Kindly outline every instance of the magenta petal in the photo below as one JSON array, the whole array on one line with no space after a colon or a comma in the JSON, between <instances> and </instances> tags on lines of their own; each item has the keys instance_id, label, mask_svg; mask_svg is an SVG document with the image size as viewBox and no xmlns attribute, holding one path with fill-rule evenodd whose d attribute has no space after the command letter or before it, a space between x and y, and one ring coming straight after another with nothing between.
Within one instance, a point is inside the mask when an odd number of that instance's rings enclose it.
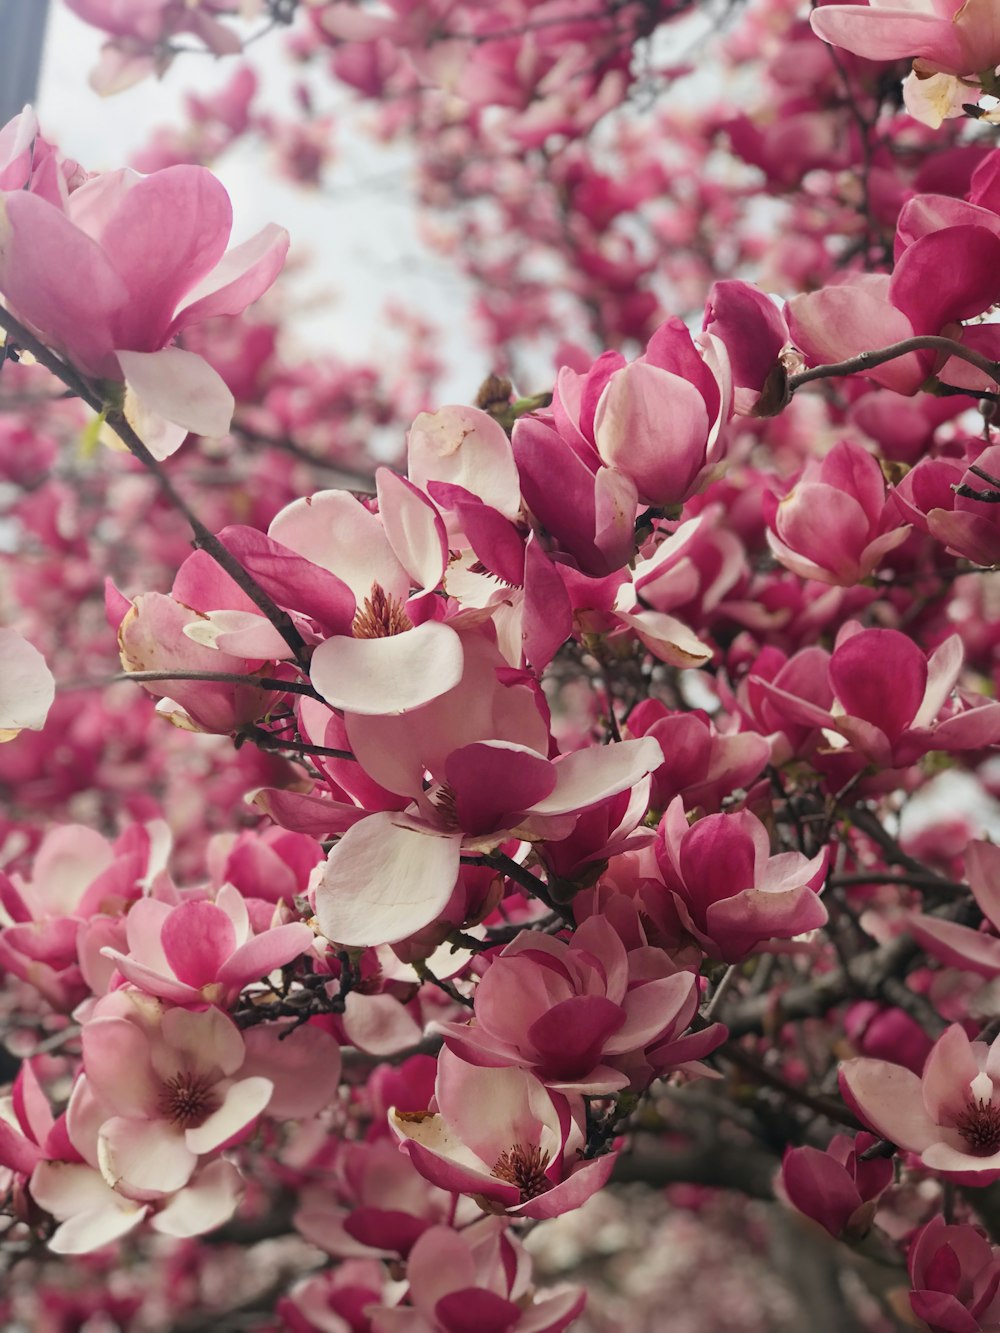
<instances>
[{"instance_id":1,"label":"magenta petal","mask_svg":"<svg viewBox=\"0 0 1000 1333\"><path fill-rule=\"evenodd\" d=\"M831 656L829 671L831 684L847 715L863 719L877 727L893 742L910 726L920 708L927 684L927 659L911 638L895 630L871 629L855 634L840 645Z\"/></svg>"},{"instance_id":2,"label":"magenta petal","mask_svg":"<svg viewBox=\"0 0 1000 1333\"><path fill-rule=\"evenodd\" d=\"M281 606L301 612L315 619L326 629L335 633L348 633L357 609L354 594L344 581L276 540L250 527L235 525L224 528L218 535L226 547Z\"/></svg>"},{"instance_id":3,"label":"magenta petal","mask_svg":"<svg viewBox=\"0 0 1000 1333\"><path fill-rule=\"evenodd\" d=\"M855 1185L845 1168L828 1153L809 1146L789 1150L783 1159L781 1177L789 1201L801 1212L819 1223L836 1239L844 1231L853 1212L860 1206L862 1201Z\"/></svg>"},{"instance_id":4,"label":"magenta petal","mask_svg":"<svg viewBox=\"0 0 1000 1333\"><path fill-rule=\"evenodd\" d=\"M210 271L225 251L232 224L232 207L226 190L212 173L201 166L177 165L140 179L126 192L98 239L123 277L136 308L129 322L137 324L134 334L124 345L151 351L168 341L167 329L175 309L186 293ZM152 340L137 341L143 328L150 328Z\"/></svg>"},{"instance_id":5,"label":"magenta petal","mask_svg":"<svg viewBox=\"0 0 1000 1333\"><path fill-rule=\"evenodd\" d=\"M254 980L258 980L295 959L309 949L314 940L313 933L304 922L295 922L273 928L256 936L239 947L218 970L217 980L225 986L241 987Z\"/></svg>"},{"instance_id":6,"label":"magenta petal","mask_svg":"<svg viewBox=\"0 0 1000 1333\"><path fill-rule=\"evenodd\" d=\"M84 373L119 378L113 352L116 342L114 326L117 313L129 300L128 288L100 246L78 228L57 208L35 195L22 191L4 196L0 213L0 291L7 299L11 309L34 328L48 344L64 354Z\"/></svg>"},{"instance_id":7,"label":"magenta petal","mask_svg":"<svg viewBox=\"0 0 1000 1333\"><path fill-rule=\"evenodd\" d=\"M215 904L202 901L192 901L181 904L166 918L161 933L162 947L172 970L180 981L198 988L217 980L220 969L236 948L234 927L228 915Z\"/></svg>"},{"instance_id":8,"label":"magenta petal","mask_svg":"<svg viewBox=\"0 0 1000 1333\"><path fill-rule=\"evenodd\" d=\"M552 1006L530 1025L525 1036L538 1053L536 1072L546 1082L579 1083L599 1060L606 1040L624 1025L625 1011L605 997L595 996L575 996Z\"/></svg>"},{"instance_id":9,"label":"magenta petal","mask_svg":"<svg viewBox=\"0 0 1000 1333\"><path fill-rule=\"evenodd\" d=\"M607 1183L615 1166L617 1154L613 1153L586 1162L562 1181L551 1189L513 1210L517 1216L541 1219L554 1217L578 1208Z\"/></svg>"},{"instance_id":10,"label":"magenta petal","mask_svg":"<svg viewBox=\"0 0 1000 1333\"><path fill-rule=\"evenodd\" d=\"M920 56L933 57L936 63L946 60L954 73L968 73L972 71L960 67L963 63L961 44L953 23L933 12L918 12L902 3L898 8L851 5L831 5L815 10L810 18L813 29L823 40L870 60L895 60Z\"/></svg>"},{"instance_id":11,"label":"magenta petal","mask_svg":"<svg viewBox=\"0 0 1000 1333\"><path fill-rule=\"evenodd\" d=\"M995 927L1000 928L1000 847L983 841L972 841L967 846L964 855L966 875L977 903L987 918Z\"/></svg>"},{"instance_id":12,"label":"magenta petal","mask_svg":"<svg viewBox=\"0 0 1000 1333\"><path fill-rule=\"evenodd\" d=\"M1000 976L1000 939L955 923L920 914L913 914L908 920L910 932L931 956L950 966L973 972L985 977Z\"/></svg>"},{"instance_id":13,"label":"magenta petal","mask_svg":"<svg viewBox=\"0 0 1000 1333\"><path fill-rule=\"evenodd\" d=\"M459 826L466 834L477 835L492 832L503 827L518 813L550 794L556 783L555 766L546 758L521 746L496 741L478 743L461 747L449 755L445 768L446 781L454 789Z\"/></svg>"},{"instance_id":14,"label":"magenta petal","mask_svg":"<svg viewBox=\"0 0 1000 1333\"><path fill-rule=\"evenodd\" d=\"M470 1287L452 1292L440 1299L434 1307L441 1328L447 1329L447 1333L508 1333L519 1322L522 1312L521 1307L484 1288Z\"/></svg>"}]
</instances>

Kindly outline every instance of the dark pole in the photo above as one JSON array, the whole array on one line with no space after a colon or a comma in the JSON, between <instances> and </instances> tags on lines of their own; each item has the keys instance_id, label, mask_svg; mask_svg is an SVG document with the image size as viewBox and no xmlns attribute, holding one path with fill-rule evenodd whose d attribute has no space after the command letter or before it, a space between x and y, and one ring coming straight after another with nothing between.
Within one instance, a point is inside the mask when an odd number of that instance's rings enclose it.
<instances>
[{"instance_id":1,"label":"dark pole","mask_svg":"<svg viewBox=\"0 0 1000 1333\"><path fill-rule=\"evenodd\" d=\"M49 0L0 0L0 127L36 97Z\"/></svg>"}]
</instances>

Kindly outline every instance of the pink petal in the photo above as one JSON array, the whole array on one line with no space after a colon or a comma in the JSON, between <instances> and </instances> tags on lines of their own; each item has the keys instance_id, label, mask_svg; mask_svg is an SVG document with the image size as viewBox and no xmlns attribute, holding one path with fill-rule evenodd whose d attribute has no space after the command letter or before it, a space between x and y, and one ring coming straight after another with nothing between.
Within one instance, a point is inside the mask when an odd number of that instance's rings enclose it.
<instances>
[{"instance_id":1,"label":"pink petal","mask_svg":"<svg viewBox=\"0 0 1000 1333\"><path fill-rule=\"evenodd\" d=\"M409 576L394 553L380 519L348 492L327 490L293 502L279 512L269 525L268 536L335 576L350 587L359 603L368 596L374 583L396 600L405 600L410 590Z\"/></svg>"},{"instance_id":2,"label":"pink petal","mask_svg":"<svg viewBox=\"0 0 1000 1333\"><path fill-rule=\"evenodd\" d=\"M233 1216L243 1192L243 1181L237 1168L228 1161L221 1159L212 1162L197 1172L188 1185L178 1192L152 1219L152 1228L161 1234L181 1238L204 1234L227 1222Z\"/></svg>"},{"instance_id":3,"label":"pink petal","mask_svg":"<svg viewBox=\"0 0 1000 1333\"><path fill-rule=\"evenodd\" d=\"M126 285L102 248L76 226L56 207L33 194L23 191L4 195L0 207L0 289L13 312L29 323L50 346L63 353L84 373L116 378L114 320L130 298Z\"/></svg>"},{"instance_id":4,"label":"pink petal","mask_svg":"<svg viewBox=\"0 0 1000 1333\"><path fill-rule=\"evenodd\" d=\"M228 915L213 903L198 901L185 902L173 910L164 922L161 937L164 954L172 971L180 981L197 988L216 981L222 965L234 951L236 944L234 928Z\"/></svg>"},{"instance_id":5,"label":"pink petal","mask_svg":"<svg viewBox=\"0 0 1000 1333\"><path fill-rule=\"evenodd\" d=\"M534 803L529 809L532 814L547 816L579 811L631 787L662 764L665 759L657 741L648 737L597 748L593 747L564 756L555 766L556 784L550 796Z\"/></svg>"},{"instance_id":6,"label":"pink petal","mask_svg":"<svg viewBox=\"0 0 1000 1333\"><path fill-rule=\"evenodd\" d=\"M965 849L964 858L967 879L977 904L994 927L1000 928L1000 847L984 841L971 841Z\"/></svg>"},{"instance_id":7,"label":"pink petal","mask_svg":"<svg viewBox=\"0 0 1000 1333\"><path fill-rule=\"evenodd\" d=\"M829 674L835 693L849 716L860 718L876 726L894 741L913 723L924 697L928 676L927 659L911 638L895 630L870 629L855 634L835 650L830 661Z\"/></svg>"},{"instance_id":8,"label":"pink petal","mask_svg":"<svg viewBox=\"0 0 1000 1333\"><path fill-rule=\"evenodd\" d=\"M187 1183L197 1164L197 1157L185 1144L183 1133L161 1120L144 1120L116 1117L105 1122L101 1128L98 1144L101 1173L112 1188L124 1183L127 1188L168 1195Z\"/></svg>"},{"instance_id":9,"label":"pink petal","mask_svg":"<svg viewBox=\"0 0 1000 1333\"><path fill-rule=\"evenodd\" d=\"M148 1212L148 1206L141 1206L115 1193L92 1167L65 1162L41 1162L29 1182L32 1198L62 1223L47 1242L49 1249L58 1254L83 1254L100 1248L118 1239L139 1224Z\"/></svg>"},{"instance_id":10,"label":"pink petal","mask_svg":"<svg viewBox=\"0 0 1000 1333\"><path fill-rule=\"evenodd\" d=\"M420 413L407 436L408 479L418 488L426 490L429 481L442 481L461 486L509 519L516 519L520 509L520 486L510 441L497 421L479 409L461 406L446 406L433 413Z\"/></svg>"},{"instance_id":11,"label":"pink petal","mask_svg":"<svg viewBox=\"0 0 1000 1333\"><path fill-rule=\"evenodd\" d=\"M595 444L603 461L634 481L641 502L667 507L684 501L705 460L710 423L704 399L695 386L679 376L646 362L635 362L613 374L600 400L595 419ZM670 420L669 432L664 434L663 420Z\"/></svg>"},{"instance_id":12,"label":"pink petal","mask_svg":"<svg viewBox=\"0 0 1000 1333\"><path fill-rule=\"evenodd\" d=\"M55 696L55 682L42 654L30 643L13 629L0 628L0 741L9 739L22 728L41 730Z\"/></svg>"},{"instance_id":13,"label":"pink petal","mask_svg":"<svg viewBox=\"0 0 1000 1333\"><path fill-rule=\"evenodd\" d=\"M376 483L380 516L386 536L395 556L409 575L414 586L425 591L433 591L440 583L448 557L447 536L444 524L436 509L411 482L383 466L376 470Z\"/></svg>"},{"instance_id":14,"label":"pink petal","mask_svg":"<svg viewBox=\"0 0 1000 1333\"><path fill-rule=\"evenodd\" d=\"M456 796L456 809L460 828L465 834L478 835L492 832L509 824L515 815L551 793L556 783L556 768L548 759L527 748L500 741L489 741L462 747L452 752L446 761L445 775Z\"/></svg>"},{"instance_id":15,"label":"pink petal","mask_svg":"<svg viewBox=\"0 0 1000 1333\"><path fill-rule=\"evenodd\" d=\"M293 922L265 931L238 947L217 972L217 980L227 987L240 987L267 976L274 970L283 966L309 950L315 938L309 927L304 922Z\"/></svg>"},{"instance_id":16,"label":"pink petal","mask_svg":"<svg viewBox=\"0 0 1000 1333\"><path fill-rule=\"evenodd\" d=\"M89 1082L96 1094L115 1115L144 1118L157 1115L160 1088L151 1064L149 1038L134 1024L123 1018L110 1017L95 1019L84 1025L82 1037L84 1062Z\"/></svg>"},{"instance_id":17,"label":"pink petal","mask_svg":"<svg viewBox=\"0 0 1000 1333\"><path fill-rule=\"evenodd\" d=\"M195 323L220 316L234 316L240 314L271 287L284 265L289 245L289 236L287 230L270 223L253 238L229 250L207 277L187 293L166 335L171 339L184 329Z\"/></svg>"},{"instance_id":18,"label":"pink petal","mask_svg":"<svg viewBox=\"0 0 1000 1333\"><path fill-rule=\"evenodd\" d=\"M122 198L97 240L111 257L130 291L129 336L119 345L151 351L169 341L167 329L176 306L193 285L212 269L225 250L232 224L232 209L228 194L218 179L203 166L177 165L138 179Z\"/></svg>"},{"instance_id":19,"label":"pink petal","mask_svg":"<svg viewBox=\"0 0 1000 1333\"><path fill-rule=\"evenodd\" d=\"M880 1060L854 1057L840 1066L841 1091L849 1106L870 1129L908 1151L921 1152L940 1138L941 1131L924 1109L920 1079L909 1069Z\"/></svg>"},{"instance_id":20,"label":"pink petal","mask_svg":"<svg viewBox=\"0 0 1000 1333\"><path fill-rule=\"evenodd\" d=\"M240 1071L242 1078L260 1074L273 1084L273 1092L267 1104L268 1115L280 1119L302 1119L315 1116L334 1099L340 1079L341 1067L340 1049L334 1038L320 1028L307 1024L291 1030L288 1023L261 1025L245 1032L246 1059Z\"/></svg>"}]
</instances>

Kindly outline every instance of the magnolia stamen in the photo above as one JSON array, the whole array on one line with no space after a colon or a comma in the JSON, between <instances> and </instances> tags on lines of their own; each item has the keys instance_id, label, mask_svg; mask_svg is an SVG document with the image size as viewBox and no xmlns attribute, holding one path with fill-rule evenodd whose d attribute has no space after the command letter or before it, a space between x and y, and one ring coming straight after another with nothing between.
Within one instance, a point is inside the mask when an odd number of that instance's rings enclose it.
<instances>
[{"instance_id":1,"label":"magnolia stamen","mask_svg":"<svg viewBox=\"0 0 1000 1333\"><path fill-rule=\"evenodd\" d=\"M352 635L358 639L369 639L395 636L414 628L413 624L401 602L391 597L378 583L373 583L370 594L356 613L352 626Z\"/></svg>"},{"instance_id":2,"label":"magnolia stamen","mask_svg":"<svg viewBox=\"0 0 1000 1333\"><path fill-rule=\"evenodd\" d=\"M220 1102L214 1091L213 1085L202 1075L180 1072L163 1081L159 1098L159 1109L164 1118L186 1129L200 1126L219 1106Z\"/></svg>"},{"instance_id":3,"label":"magnolia stamen","mask_svg":"<svg viewBox=\"0 0 1000 1333\"><path fill-rule=\"evenodd\" d=\"M970 1099L963 1113L956 1119L955 1126L972 1150L981 1155L990 1155L1000 1149L1000 1105L989 1101Z\"/></svg>"},{"instance_id":4,"label":"magnolia stamen","mask_svg":"<svg viewBox=\"0 0 1000 1333\"><path fill-rule=\"evenodd\" d=\"M545 1192L551 1185L544 1171L549 1163L549 1157L537 1146L526 1147L518 1142L511 1149L503 1151L494 1164L491 1174L495 1177L514 1185L519 1189L522 1203L532 1199Z\"/></svg>"}]
</instances>

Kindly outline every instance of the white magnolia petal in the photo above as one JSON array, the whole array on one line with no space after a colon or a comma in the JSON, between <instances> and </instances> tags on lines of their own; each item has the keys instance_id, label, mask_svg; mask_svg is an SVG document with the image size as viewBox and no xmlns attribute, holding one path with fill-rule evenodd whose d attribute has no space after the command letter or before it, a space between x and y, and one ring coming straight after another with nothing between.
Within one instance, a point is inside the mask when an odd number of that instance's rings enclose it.
<instances>
[{"instance_id":1,"label":"white magnolia petal","mask_svg":"<svg viewBox=\"0 0 1000 1333\"><path fill-rule=\"evenodd\" d=\"M665 762L659 742L649 737L601 747L593 747L567 755L555 764L556 785L551 794L531 807L529 814L554 815L583 809L631 787Z\"/></svg>"},{"instance_id":2,"label":"white magnolia petal","mask_svg":"<svg viewBox=\"0 0 1000 1333\"><path fill-rule=\"evenodd\" d=\"M22 728L41 729L54 698L55 682L42 654L36 648L13 629L0 629L0 740L10 739Z\"/></svg>"},{"instance_id":3,"label":"white magnolia petal","mask_svg":"<svg viewBox=\"0 0 1000 1333\"><path fill-rule=\"evenodd\" d=\"M463 674L463 652L461 639L450 627L435 621L429 621L413 629L384 638L358 639L338 635L326 640L314 650L310 673L313 687L330 705L361 715L401 714L430 702L458 684Z\"/></svg>"},{"instance_id":4,"label":"white magnolia petal","mask_svg":"<svg viewBox=\"0 0 1000 1333\"><path fill-rule=\"evenodd\" d=\"M156 352L115 351L126 382L124 415L156 458L162 459L174 452L188 432L211 438L225 435L229 429L236 402L222 378L202 357L177 347L168 347Z\"/></svg>"},{"instance_id":5,"label":"white magnolia petal","mask_svg":"<svg viewBox=\"0 0 1000 1333\"><path fill-rule=\"evenodd\" d=\"M358 947L398 942L433 922L448 903L458 875L462 834L437 834L407 826L391 813L379 812L361 821L344 835L330 853L315 894L319 927L327 938L345 946Z\"/></svg>"},{"instance_id":6,"label":"white magnolia petal","mask_svg":"<svg viewBox=\"0 0 1000 1333\"><path fill-rule=\"evenodd\" d=\"M202 1125L187 1130L184 1135L187 1148L193 1153L201 1155L221 1147L247 1127L266 1107L271 1097L274 1085L270 1079L258 1075L236 1081L227 1089L221 1106L206 1119Z\"/></svg>"}]
</instances>

